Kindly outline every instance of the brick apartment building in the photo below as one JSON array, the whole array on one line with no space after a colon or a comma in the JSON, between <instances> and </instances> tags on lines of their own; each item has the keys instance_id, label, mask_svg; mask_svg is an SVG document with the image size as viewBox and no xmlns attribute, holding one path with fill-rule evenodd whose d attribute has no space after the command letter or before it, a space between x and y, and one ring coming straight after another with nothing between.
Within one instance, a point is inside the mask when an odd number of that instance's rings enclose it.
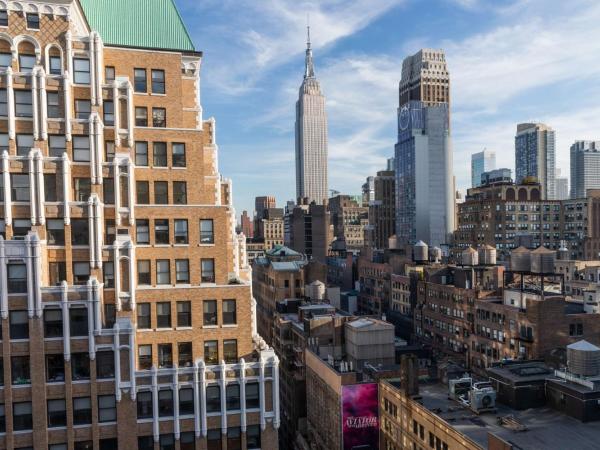
<instances>
[{"instance_id":1,"label":"brick apartment building","mask_svg":"<svg viewBox=\"0 0 600 450\"><path fill-rule=\"evenodd\" d=\"M3 337L0 400L0 448L65 450L277 448L279 418L277 357L255 334L250 282L244 244L236 234L230 181L218 174L214 119L204 120L199 99L201 53L196 51L172 0L65 0L26 2L0 2L0 148L0 310Z\"/></svg>"}]
</instances>

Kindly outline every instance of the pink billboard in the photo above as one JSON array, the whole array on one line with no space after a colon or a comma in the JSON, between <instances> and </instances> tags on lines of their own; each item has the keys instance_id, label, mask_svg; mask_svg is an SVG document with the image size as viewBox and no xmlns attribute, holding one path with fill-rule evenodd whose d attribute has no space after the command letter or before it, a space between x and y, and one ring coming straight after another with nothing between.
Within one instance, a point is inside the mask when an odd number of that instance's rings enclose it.
<instances>
[{"instance_id":1,"label":"pink billboard","mask_svg":"<svg viewBox=\"0 0 600 450\"><path fill-rule=\"evenodd\" d=\"M343 450L377 450L379 446L378 394L378 385L375 383L365 383L367 384L348 385L342 387L342 430Z\"/></svg>"}]
</instances>

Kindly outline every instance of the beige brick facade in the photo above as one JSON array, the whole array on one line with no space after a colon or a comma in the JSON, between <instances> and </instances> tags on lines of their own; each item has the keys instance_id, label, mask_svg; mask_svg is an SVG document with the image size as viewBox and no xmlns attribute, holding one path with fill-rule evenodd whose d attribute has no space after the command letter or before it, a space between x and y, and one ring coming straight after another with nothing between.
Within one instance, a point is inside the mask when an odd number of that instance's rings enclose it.
<instances>
[{"instance_id":1,"label":"beige brick facade","mask_svg":"<svg viewBox=\"0 0 600 450\"><path fill-rule=\"evenodd\" d=\"M2 318L3 385L0 394L0 449L27 448L59 450L162 449L276 449L279 422L277 357L257 335L245 241L236 234L231 182L219 174L215 120L204 120L199 100L201 52L125 47L103 42L103 36L91 30L78 1L58 0L32 4L18 1L0 5L0 263L0 311ZM9 19L2 25L4 11Z\"/></svg>"}]
</instances>

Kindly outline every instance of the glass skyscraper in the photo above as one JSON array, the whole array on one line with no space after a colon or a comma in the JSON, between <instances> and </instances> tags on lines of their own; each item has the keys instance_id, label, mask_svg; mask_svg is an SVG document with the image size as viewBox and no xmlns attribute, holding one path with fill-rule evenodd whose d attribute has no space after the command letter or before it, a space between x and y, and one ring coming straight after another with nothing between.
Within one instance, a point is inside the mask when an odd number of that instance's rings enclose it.
<instances>
[{"instance_id":1,"label":"glass skyscraper","mask_svg":"<svg viewBox=\"0 0 600 450\"><path fill-rule=\"evenodd\" d=\"M515 139L515 167L516 183L521 183L527 179L531 180L535 179L541 184L543 198L552 200L556 198L556 177L555 154L555 133L553 129L542 123L522 123L517 126L517 133Z\"/></svg>"},{"instance_id":2,"label":"glass skyscraper","mask_svg":"<svg viewBox=\"0 0 600 450\"><path fill-rule=\"evenodd\" d=\"M478 187L482 184L481 177L484 172L488 172L492 170L496 169L496 153L491 150L484 149L483 151L473 154L471 158L471 183L472 187Z\"/></svg>"}]
</instances>

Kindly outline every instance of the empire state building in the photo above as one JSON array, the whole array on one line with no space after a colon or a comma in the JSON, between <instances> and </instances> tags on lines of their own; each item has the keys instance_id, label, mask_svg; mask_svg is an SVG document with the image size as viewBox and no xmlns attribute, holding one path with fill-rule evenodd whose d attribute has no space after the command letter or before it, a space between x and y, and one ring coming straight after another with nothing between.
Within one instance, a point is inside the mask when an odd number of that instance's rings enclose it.
<instances>
[{"instance_id":1,"label":"empire state building","mask_svg":"<svg viewBox=\"0 0 600 450\"><path fill-rule=\"evenodd\" d=\"M315 76L310 38L310 28L308 34L306 54L304 79L299 90L299 98L296 104L295 142L296 146L296 193L298 201L305 199L321 204L328 199L328 143L327 120L325 109L325 98L321 91L320 85Z\"/></svg>"}]
</instances>

